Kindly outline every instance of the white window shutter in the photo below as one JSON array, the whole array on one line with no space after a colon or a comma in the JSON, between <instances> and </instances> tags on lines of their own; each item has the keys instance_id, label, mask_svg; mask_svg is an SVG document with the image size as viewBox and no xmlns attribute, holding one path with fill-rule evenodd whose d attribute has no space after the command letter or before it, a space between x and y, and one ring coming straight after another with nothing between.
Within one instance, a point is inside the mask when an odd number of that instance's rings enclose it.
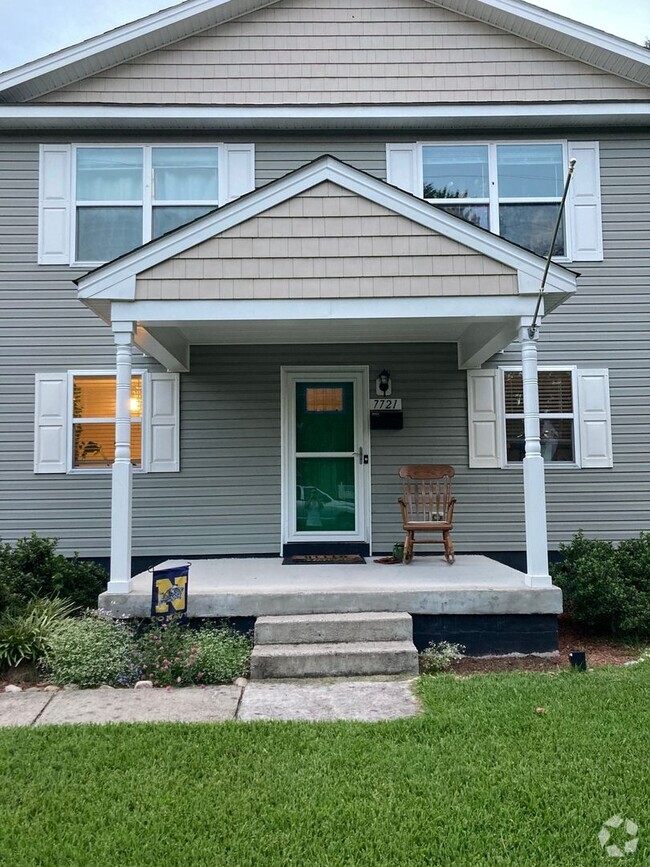
<instances>
[{"instance_id":1,"label":"white window shutter","mask_svg":"<svg viewBox=\"0 0 650 867\"><path fill-rule=\"evenodd\" d=\"M68 419L68 377L66 372L56 372L52 373L37 373L35 379L35 425L34 448L34 473L65 473L67 469Z\"/></svg>"},{"instance_id":2,"label":"white window shutter","mask_svg":"<svg viewBox=\"0 0 650 867\"><path fill-rule=\"evenodd\" d=\"M570 188L570 219L568 223L571 236L571 256L574 261L602 261L604 257L603 249L600 181L599 142L568 142L568 159L576 159L576 164Z\"/></svg>"},{"instance_id":3,"label":"white window shutter","mask_svg":"<svg viewBox=\"0 0 650 867\"><path fill-rule=\"evenodd\" d=\"M224 203L229 202L255 189L255 150L253 144L226 144L224 150L224 170L222 177L225 187L221 198Z\"/></svg>"},{"instance_id":4,"label":"white window shutter","mask_svg":"<svg viewBox=\"0 0 650 867\"><path fill-rule=\"evenodd\" d=\"M611 418L609 392L609 378L607 370L591 369L577 370L581 464L582 468L605 468L613 466L613 458L611 432Z\"/></svg>"},{"instance_id":5,"label":"white window shutter","mask_svg":"<svg viewBox=\"0 0 650 867\"><path fill-rule=\"evenodd\" d=\"M63 144L40 145L39 186L38 264L53 264L58 265L70 263L70 226L71 188L71 146Z\"/></svg>"},{"instance_id":6,"label":"white window shutter","mask_svg":"<svg viewBox=\"0 0 650 867\"><path fill-rule=\"evenodd\" d=\"M386 147L387 173L387 182L390 184L417 196L422 196L422 190L418 188L419 170L417 156L417 148L415 143L388 143Z\"/></svg>"},{"instance_id":7,"label":"white window shutter","mask_svg":"<svg viewBox=\"0 0 650 867\"><path fill-rule=\"evenodd\" d=\"M149 472L178 472L180 467L179 452L179 431L180 421L179 398L179 376L175 373L150 373L148 377L147 390L147 409L146 416L148 433L147 438L147 467Z\"/></svg>"},{"instance_id":8,"label":"white window shutter","mask_svg":"<svg viewBox=\"0 0 650 867\"><path fill-rule=\"evenodd\" d=\"M501 406L499 381L499 371L489 369L467 370L468 394L469 447L469 468L493 468L501 466L500 431L500 420Z\"/></svg>"}]
</instances>

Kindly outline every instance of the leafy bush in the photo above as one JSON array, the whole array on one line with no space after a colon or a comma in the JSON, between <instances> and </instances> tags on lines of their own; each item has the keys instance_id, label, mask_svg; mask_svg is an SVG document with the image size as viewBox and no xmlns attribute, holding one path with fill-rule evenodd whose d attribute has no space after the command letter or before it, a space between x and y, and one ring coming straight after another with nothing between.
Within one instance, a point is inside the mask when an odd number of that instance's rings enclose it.
<instances>
[{"instance_id":1,"label":"leafy bush","mask_svg":"<svg viewBox=\"0 0 650 867\"><path fill-rule=\"evenodd\" d=\"M611 542L587 539L581 530L569 544L559 546L563 559L551 567L551 574L556 584L563 589L565 610L574 621L596 630L610 634L650 636L650 534L642 533L638 539L625 540L615 547Z\"/></svg>"},{"instance_id":2,"label":"leafy bush","mask_svg":"<svg viewBox=\"0 0 650 867\"><path fill-rule=\"evenodd\" d=\"M207 626L200 629L196 638L198 657L195 668L195 681L202 683L214 684L230 682L236 678L248 675L250 667L250 659L252 648L252 641L247 637L227 627L216 628Z\"/></svg>"},{"instance_id":3,"label":"leafy bush","mask_svg":"<svg viewBox=\"0 0 650 867\"><path fill-rule=\"evenodd\" d=\"M465 647L458 644L443 641L437 643L431 642L428 646L420 655L420 665L422 673L427 674L433 674L449 670L453 662L460 660L464 653Z\"/></svg>"},{"instance_id":4,"label":"leafy bush","mask_svg":"<svg viewBox=\"0 0 650 867\"><path fill-rule=\"evenodd\" d=\"M166 619L154 620L151 628L142 635L138 643L138 665L142 677L151 680L155 686L187 685L193 682L198 649L195 643L196 634L187 627L182 625L178 616Z\"/></svg>"},{"instance_id":5,"label":"leafy bush","mask_svg":"<svg viewBox=\"0 0 650 867\"><path fill-rule=\"evenodd\" d=\"M7 612L0 618L0 668L18 665L23 662L37 662L49 649L52 636L63 620L75 610L75 606L65 600L54 598L52 599L34 599L29 602L24 612L18 614Z\"/></svg>"},{"instance_id":6,"label":"leafy bush","mask_svg":"<svg viewBox=\"0 0 650 867\"><path fill-rule=\"evenodd\" d=\"M56 552L58 539L40 537L34 533L29 537L18 540L13 547L9 543L0 544L0 611L19 611L33 597L64 597L80 608L94 607L97 602L97 597L105 588L108 577L106 571L95 562L82 560L76 555L70 559Z\"/></svg>"},{"instance_id":7,"label":"leafy bush","mask_svg":"<svg viewBox=\"0 0 650 867\"><path fill-rule=\"evenodd\" d=\"M89 611L81 618L64 620L55 630L50 639L50 646L44 660L54 682L59 685L74 683L82 687L90 687L102 685L126 685L137 679L137 671L134 664L135 644L132 628L123 622L113 620L102 613Z\"/></svg>"}]
</instances>

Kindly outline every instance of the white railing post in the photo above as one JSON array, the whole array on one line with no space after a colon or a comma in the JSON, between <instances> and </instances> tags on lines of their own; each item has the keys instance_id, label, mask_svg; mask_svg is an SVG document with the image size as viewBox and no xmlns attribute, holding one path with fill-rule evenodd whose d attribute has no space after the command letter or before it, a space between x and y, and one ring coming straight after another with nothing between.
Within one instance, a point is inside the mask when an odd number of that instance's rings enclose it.
<instances>
[{"instance_id":1,"label":"white railing post","mask_svg":"<svg viewBox=\"0 0 650 867\"><path fill-rule=\"evenodd\" d=\"M527 581L530 586L544 587L552 584L549 574L544 461L541 451L540 434L537 350L537 331L531 336L527 326L521 326L519 334L521 349L524 410L525 455L523 462L527 567Z\"/></svg>"},{"instance_id":2,"label":"white railing post","mask_svg":"<svg viewBox=\"0 0 650 867\"><path fill-rule=\"evenodd\" d=\"M112 471L111 549L110 579L107 590L112 593L128 593L132 587L131 563L132 503L131 424L130 398L131 394L133 322L114 322L113 328L116 351L116 414L115 455Z\"/></svg>"}]
</instances>

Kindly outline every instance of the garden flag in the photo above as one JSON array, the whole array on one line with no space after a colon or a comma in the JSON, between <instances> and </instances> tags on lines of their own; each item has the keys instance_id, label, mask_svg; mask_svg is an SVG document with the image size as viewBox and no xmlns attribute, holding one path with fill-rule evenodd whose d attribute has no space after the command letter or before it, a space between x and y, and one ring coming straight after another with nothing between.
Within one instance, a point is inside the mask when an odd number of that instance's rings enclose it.
<instances>
[{"instance_id":1,"label":"garden flag","mask_svg":"<svg viewBox=\"0 0 650 867\"><path fill-rule=\"evenodd\" d=\"M153 571L152 606L151 610L152 616L166 616L186 613L187 609L189 570L189 563L185 565L163 569Z\"/></svg>"}]
</instances>

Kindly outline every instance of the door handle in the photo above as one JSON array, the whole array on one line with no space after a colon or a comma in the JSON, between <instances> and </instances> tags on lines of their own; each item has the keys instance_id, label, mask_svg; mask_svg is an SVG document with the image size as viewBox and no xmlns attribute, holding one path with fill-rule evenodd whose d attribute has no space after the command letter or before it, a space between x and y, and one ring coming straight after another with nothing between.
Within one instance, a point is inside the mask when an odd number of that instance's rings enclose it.
<instances>
[{"instance_id":1,"label":"door handle","mask_svg":"<svg viewBox=\"0 0 650 867\"><path fill-rule=\"evenodd\" d=\"M359 462L361 464L366 465L369 463L369 459L368 455L364 453L364 450L362 446L359 446L358 452Z\"/></svg>"}]
</instances>

